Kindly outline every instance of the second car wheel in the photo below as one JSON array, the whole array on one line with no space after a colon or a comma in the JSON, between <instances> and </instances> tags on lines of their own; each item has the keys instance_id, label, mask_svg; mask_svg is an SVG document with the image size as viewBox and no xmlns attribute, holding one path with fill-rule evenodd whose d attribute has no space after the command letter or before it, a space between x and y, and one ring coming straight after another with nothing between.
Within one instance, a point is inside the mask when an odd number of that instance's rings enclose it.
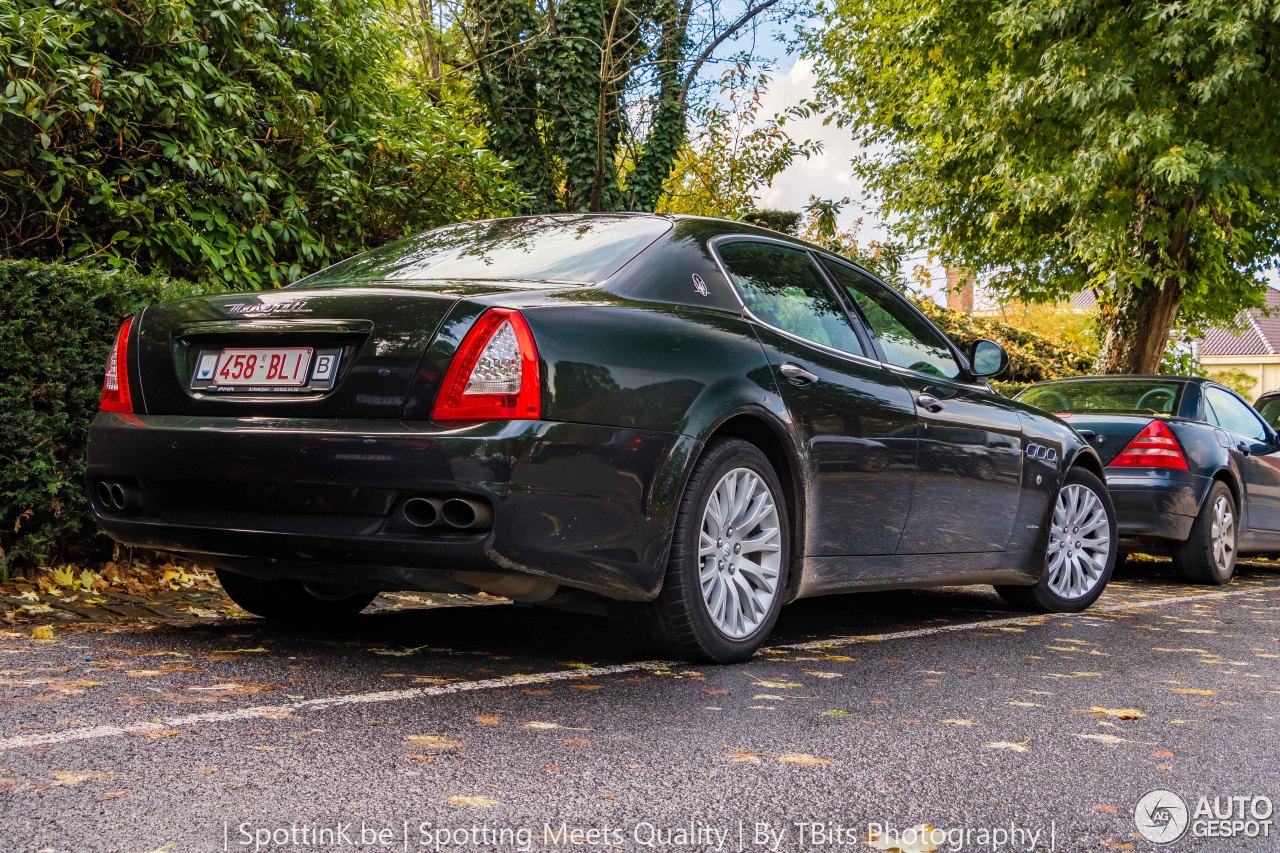
<instances>
[{"instance_id":1,"label":"second car wheel","mask_svg":"<svg viewBox=\"0 0 1280 853\"><path fill-rule=\"evenodd\" d=\"M302 625L319 625L347 619L356 616L376 598L377 592L356 592L313 587L296 580L280 579L268 580L219 569L215 571L225 592L238 605L249 613L268 619Z\"/></svg>"},{"instance_id":2,"label":"second car wheel","mask_svg":"<svg viewBox=\"0 0 1280 853\"><path fill-rule=\"evenodd\" d=\"M1236 503L1228 486L1220 481L1215 481L1193 525L1188 539L1173 548L1172 555L1174 566L1184 580L1194 583L1225 585L1231 580L1234 572L1238 535Z\"/></svg>"},{"instance_id":3,"label":"second car wheel","mask_svg":"<svg viewBox=\"0 0 1280 853\"><path fill-rule=\"evenodd\" d=\"M764 643L776 623L784 594L790 553L788 516L779 479L765 455L753 445L735 438L711 441L695 466L679 508L663 588L654 602L628 606L627 613L653 647L663 654L691 660L721 663L739 662L750 658Z\"/></svg>"},{"instance_id":4,"label":"second car wheel","mask_svg":"<svg viewBox=\"0 0 1280 853\"><path fill-rule=\"evenodd\" d=\"M1051 514L1044 576L1037 584L1029 586L996 586L997 592L1010 604L1020 609L1048 612L1079 612L1090 606L1102 593L1114 570L1117 552L1116 516L1111 498L1101 479L1083 468L1076 467L1069 470L1055 500Z\"/></svg>"}]
</instances>

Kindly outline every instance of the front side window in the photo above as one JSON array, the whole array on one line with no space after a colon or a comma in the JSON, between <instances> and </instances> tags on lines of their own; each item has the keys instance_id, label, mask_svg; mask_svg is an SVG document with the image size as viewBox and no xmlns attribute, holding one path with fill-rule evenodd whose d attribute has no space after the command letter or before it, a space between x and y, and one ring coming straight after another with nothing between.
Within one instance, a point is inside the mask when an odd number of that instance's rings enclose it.
<instances>
[{"instance_id":1,"label":"front side window","mask_svg":"<svg viewBox=\"0 0 1280 853\"><path fill-rule=\"evenodd\" d=\"M1223 429L1260 441L1266 441L1267 432L1262 422L1251 407L1221 388L1208 385L1205 389L1206 398L1211 406L1211 415Z\"/></svg>"},{"instance_id":2,"label":"front side window","mask_svg":"<svg viewBox=\"0 0 1280 853\"><path fill-rule=\"evenodd\" d=\"M810 341L852 354L865 355L864 351L847 315L805 251L773 243L743 241L721 245L717 251L750 312L769 325Z\"/></svg>"},{"instance_id":3,"label":"front side window","mask_svg":"<svg viewBox=\"0 0 1280 853\"><path fill-rule=\"evenodd\" d=\"M824 258L823 263L839 285L848 292L878 340L888 363L928 375L951 379L960 375L961 369L945 339L928 321L876 282L854 269Z\"/></svg>"}]
</instances>

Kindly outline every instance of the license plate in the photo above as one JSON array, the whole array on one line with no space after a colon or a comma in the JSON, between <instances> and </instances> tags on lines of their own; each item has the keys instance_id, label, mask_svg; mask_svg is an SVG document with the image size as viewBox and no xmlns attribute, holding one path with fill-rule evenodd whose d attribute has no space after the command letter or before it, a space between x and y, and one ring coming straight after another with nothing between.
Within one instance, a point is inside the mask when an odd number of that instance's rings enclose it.
<instances>
[{"instance_id":1,"label":"license plate","mask_svg":"<svg viewBox=\"0 0 1280 853\"><path fill-rule=\"evenodd\" d=\"M215 353L205 353L197 372L197 380L208 380L210 384L219 386L300 387L306 384L313 353L312 347L292 347L288 348L227 348L216 354L216 361L210 357ZM213 362L212 373L208 376L209 362Z\"/></svg>"}]
</instances>

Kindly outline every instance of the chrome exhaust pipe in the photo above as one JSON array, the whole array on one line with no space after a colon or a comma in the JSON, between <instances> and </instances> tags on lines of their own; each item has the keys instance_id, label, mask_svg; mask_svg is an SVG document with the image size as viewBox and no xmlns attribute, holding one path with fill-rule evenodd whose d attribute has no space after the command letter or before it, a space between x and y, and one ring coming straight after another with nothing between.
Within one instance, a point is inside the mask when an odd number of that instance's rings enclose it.
<instances>
[{"instance_id":1,"label":"chrome exhaust pipe","mask_svg":"<svg viewBox=\"0 0 1280 853\"><path fill-rule=\"evenodd\" d=\"M96 491L99 502L107 509L118 509L110 484L104 481L101 481L97 483Z\"/></svg>"},{"instance_id":2,"label":"chrome exhaust pipe","mask_svg":"<svg viewBox=\"0 0 1280 853\"><path fill-rule=\"evenodd\" d=\"M457 529L467 529L486 528L492 525L493 514L491 507L485 502L468 498L452 498L444 502L441 512L444 522Z\"/></svg>"},{"instance_id":3,"label":"chrome exhaust pipe","mask_svg":"<svg viewBox=\"0 0 1280 853\"><path fill-rule=\"evenodd\" d=\"M442 501L432 498L415 497L406 501L402 509L402 514L407 522L415 527L423 529L435 526L441 521L441 509Z\"/></svg>"}]
</instances>

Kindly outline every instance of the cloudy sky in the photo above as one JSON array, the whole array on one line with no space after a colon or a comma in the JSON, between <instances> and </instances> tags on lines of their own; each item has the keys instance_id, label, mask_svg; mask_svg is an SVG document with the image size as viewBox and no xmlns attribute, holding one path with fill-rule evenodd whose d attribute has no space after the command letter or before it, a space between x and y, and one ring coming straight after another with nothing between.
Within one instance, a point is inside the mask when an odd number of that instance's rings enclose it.
<instances>
[{"instance_id":1,"label":"cloudy sky","mask_svg":"<svg viewBox=\"0 0 1280 853\"><path fill-rule=\"evenodd\" d=\"M761 207L794 210L801 210L812 196L828 199L850 198L840 217L841 228L856 230L861 243L885 239L888 235L875 200L851 172L850 161L860 149L848 132L834 125L824 125L822 115L801 120L791 119L786 126L794 138L818 140L823 143L823 153L806 159L799 158L761 193ZM771 116L814 96L815 78L812 59L781 54L764 98L762 115ZM922 254L915 254L909 262L911 266L919 265L930 267L940 296L943 277L941 267L930 263Z\"/></svg>"}]
</instances>

